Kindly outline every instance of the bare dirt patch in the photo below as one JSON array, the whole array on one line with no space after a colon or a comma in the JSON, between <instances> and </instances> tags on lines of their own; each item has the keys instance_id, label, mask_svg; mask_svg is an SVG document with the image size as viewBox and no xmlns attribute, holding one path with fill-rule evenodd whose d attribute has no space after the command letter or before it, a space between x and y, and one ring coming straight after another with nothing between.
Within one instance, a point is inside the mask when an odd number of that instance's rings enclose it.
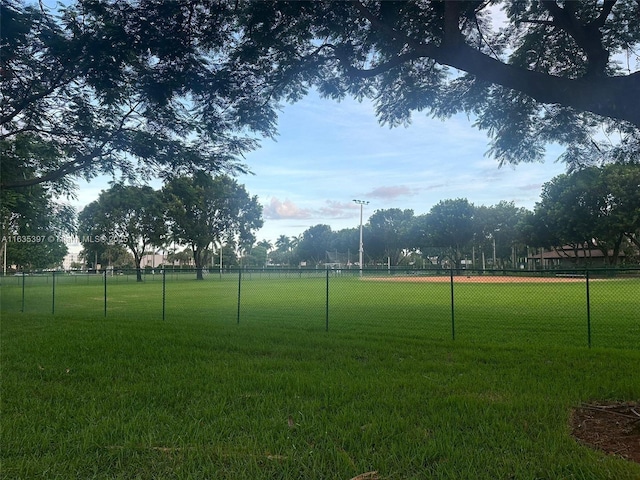
<instances>
[{"instance_id":1,"label":"bare dirt patch","mask_svg":"<svg viewBox=\"0 0 640 480\"><path fill-rule=\"evenodd\" d=\"M640 463L640 402L622 402L618 403L597 403L583 404L572 412L571 421L572 435L581 443L609 454L619 456L628 460Z\"/></svg>"}]
</instances>

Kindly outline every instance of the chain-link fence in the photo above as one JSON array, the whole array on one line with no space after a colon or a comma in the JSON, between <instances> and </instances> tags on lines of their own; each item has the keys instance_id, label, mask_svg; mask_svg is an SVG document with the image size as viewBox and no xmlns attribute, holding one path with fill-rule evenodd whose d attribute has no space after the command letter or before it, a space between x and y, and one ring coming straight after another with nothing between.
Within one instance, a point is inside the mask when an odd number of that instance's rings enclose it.
<instances>
[{"instance_id":1,"label":"chain-link fence","mask_svg":"<svg viewBox=\"0 0 640 480\"><path fill-rule=\"evenodd\" d=\"M21 272L1 278L0 303L2 312L21 312L26 315L47 313L57 317L152 319L177 322L198 318L218 322L265 326L269 328L299 328L302 332L339 331L356 335L401 335L407 337L494 343L640 348L640 269L543 271L391 270L352 270L334 268L330 269L293 269L179 270L167 269L113 270L91 273L48 272L44 273Z\"/></svg>"}]
</instances>

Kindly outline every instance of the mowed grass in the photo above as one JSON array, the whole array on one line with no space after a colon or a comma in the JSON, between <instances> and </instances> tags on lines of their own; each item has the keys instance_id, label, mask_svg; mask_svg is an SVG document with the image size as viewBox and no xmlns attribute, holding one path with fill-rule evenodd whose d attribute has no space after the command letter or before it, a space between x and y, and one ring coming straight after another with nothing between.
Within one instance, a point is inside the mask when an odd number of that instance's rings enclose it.
<instances>
[{"instance_id":1,"label":"mowed grass","mask_svg":"<svg viewBox=\"0 0 640 480\"><path fill-rule=\"evenodd\" d=\"M591 280L589 287L590 304L587 310L587 290L584 280L568 283L555 283L543 278L539 283L499 283L477 284L454 280L453 307L450 283L422 283L361 279L352 275L332 275L327 279L321 270L315 273L244 273L239 285L238 274L210 275L203 281L195 281L193 273L168 274L164 288L161 274L146 275L144 282L137 284L133 275L107 277L106 290L101 275L56 276L55 285L51 277L25 277L24 297L21 277L3 278L0 300L4 312L79 314L98 319L110 316L135 319L141 316L178 322L192 317L225 323L247 323L319 331L327 329L331 331L409 336L441 340L452 339L484 343L586 346L640 348L640 278L604 280Z\"/></svg>"},{"instance_id":2,"label":"mowed grass","mask_svg":"<svg viewBox=\"0 0 640 480\"><path fill-rule=\"evenodd\" d=\"M108 283L107 313L104 317L104 286L98 282L58 282L53 316L51 284L30 284L24 313L19 313L21 287L3 283L1 333L2 403L1 478L252 479L348 479L373 470L380 479L438 478L499 479L639 479L640 466L580 445L570 435L571 408L592 400L640 400L640 351L638 347L638 312L625 293L638 286L631 281L593 283L592 294L603 299L592 306L594 348L586 349L586 319L579 303L569 307L584 294L583 285L502 285L461 285L456 287L456 339L452 341L449 285L414 285L346 279L329 283L329 332L326 328L326 281L323 277L263 279L255 277L242 281L240 319L237 324L238 279L167 281L165 321L162 317L162 287L156 278L139 284L122 279Z\"/></svg>"}]
</instances>

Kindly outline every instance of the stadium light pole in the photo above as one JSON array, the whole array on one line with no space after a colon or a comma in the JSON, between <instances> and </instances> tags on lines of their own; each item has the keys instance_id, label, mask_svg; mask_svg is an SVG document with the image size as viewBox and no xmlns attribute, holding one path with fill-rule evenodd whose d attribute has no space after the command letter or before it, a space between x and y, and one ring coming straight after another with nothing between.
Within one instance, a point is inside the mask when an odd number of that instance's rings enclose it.
<instances>
[{"instance_id":1,"label":"stadium light pole","mask_svg":"<svg viewBox=\"0 0 640 480\"><path fill-rule=\"evenodd\" d=\"M359 200L355 199L352 201L361 206L360 207L360 227L359 250L359 264L360 276L364 275L363 274L363 206L369 204L369 201Z\"/></svg>"}]
</instances>

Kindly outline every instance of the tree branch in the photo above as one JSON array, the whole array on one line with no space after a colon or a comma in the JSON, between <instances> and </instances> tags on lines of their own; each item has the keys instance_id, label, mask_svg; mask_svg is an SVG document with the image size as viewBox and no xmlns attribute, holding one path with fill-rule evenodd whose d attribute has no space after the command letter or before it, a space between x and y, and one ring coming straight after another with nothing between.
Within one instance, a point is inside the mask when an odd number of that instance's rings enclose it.
<instances>
[{"instance_id":1,"label":"tree branch","mask_svg":"<svg viewBox=\"0 0 640 480\"><path fill-rule=\"evenodd\" d=\"M106 154L105 147L121 132L126 131L125 123L136 111L141 102L137 102L132 105L119 121L115 129L95 147L89 152L73 159L60 165L55 169L41 175L21 180L12 180L0 182L1 188L19 188L31 186L42 183L57 181L66 176L88 168L94 160Z\"/></svg>"},{"instance_id":2,"label":"tree branch","mask_svg":"<svg viewBox=\"0 0 640 480\"><path fill-rule=\"evenodd\" d=\"M609 52L602 46L602 33L600 29L604 24L608 15L615 4L617 0L608 0L603 6L599 15L594 21L587 24L582 23L576 16L575 11L575 5L571 2L566 2L564 8L560 7L555 0L541 0L541 3L553 17L553 24L562 29L573 38L578 46L586 53L588 60L588 65L586 76L605 76L609 58Z\"/></svg>"},{"instance_id":3,"label":"tree branch","mask_svg":"<svg viewBox=\"0 0 640 480\"><path fill-rule=\"evenodd\" d=\"M444 4L444 26L443 30L444 34L442 42L442 46L456 46L464 43L464 38L460 30L460 19L462 2L454 1L446 1Z\"/></svg>"},{"instance_id":4,"label":"tree branch","mask_svg":"<svg viewBox=\"0 0 640 480\"><path fill-rule=\"evenodd\" d=\"M598 17L592 22L589 24L595 28L599 28L603 27L609 14L610 14L614 6L617 2L617 0L605 0L601 11Z\"/></svg>"},{"instance_id":5,"label":"tree branch","mask_svg":"<svg viewBox=\"0 0 640 480\"><path fill-rule=\"evenodd\" d=\"M540 25L553 26L555 25L553 21L548 20L528 19L520 19L522 20L518 20L515 22L519 24L522 23L537 24Z\"/></svg>"},{"instance_id":6,"label":"tree branch","mask_svg":"<svg viewBox=\"0 0 640 480\"><path fill-rule=\"evenodd\" d=\"M336 56L349 75L353 77L366 78L370 78L385 72L391 69L401 65L408 61L420 58L420 56L414 52L407 52L369 69L360 69L351 65L346 58L343 57L336 53Z\"/></svg>"},{"instance_id":7,"label":"tree branch","mask_svg":"<svg viewBox=\"0 0 640 480\"><path fill-rule=\"evenodd\" d=\"M612 77L588 75L580 79L565 78L506 64L481 52L465 43L460 32L456 15L461 11L458 2L445 2L446 34L442 45L418 42L391 28L374 15L360 2L356 1L353 5L363 17L386 36L395 40L402 39L411 51L395 57L387 62L367 71L359 71L354 67L349 67L354 74L364 76L372 76L397 66L403 62L423 57L430 58L442 65L447 65L468 73L483 81L503 86L523 93L542 103L562 105L608 117L629 122L640 128L640 110L636 99L640 99L640 71L626 76ZM564 15L571 15L550 0L542 0L545 5L560 18ZM613 7L614 0L609 0L604 5L600 15L606 17ZM568 26L571 17L567 17L564 21L569 29L576 31L574 27ZM600 62L592 63L591 68L601 69ZM603 48L598 40L598 48ZM598 24L600 19L593 23Z\"/></svg>"},{"instance_id":8,"label":"tree branch","mask_svg":"<svg viewBox=\"0 0 640 480\"><path fill-rule=\"evenodd\" d=\"M467 45L463 44L453 48L437 48L426 46L417 52L432 58L439 63L448 65L471 74L484 81L501 85L521 92L543 103L558 104L629 122L640 128L640 110L636 101L629 100L640 98L640 71L627 76L598 78L570 79L533 71L503 63Z\"/></svg>"},{"instance_id":9,"label":"tree branch","mask_svg":"<svg viewBox=\"0 0 640 480\"><path fill-rule=\"evenodd\" d=\"M33 104L33 103L46 97L62 86L68 83L69 79L64 77L66 70L62 70L52 81L50 86L40 92L24 97L19 101L9 103L11 110L7 113L2 114L0 117L0 125L4 125L12 120L22 112L26 108Z\"/></svg>"},{"instance_id":10,"label":"tree branch","mask_svg":"<svg viewBox=\"0 0 640 480\"><path fill-rule=\"evenodd\" d=\"M75 173L87 167L95 159L95 155L87 155L79 160L78 159L64 163L56 169L45 174L21 180L8 181L0 183L0 187L4 189L10 189L21 188L49 182L54 182L61 179L67 175Z\"/></svg>"}]
</instances>

